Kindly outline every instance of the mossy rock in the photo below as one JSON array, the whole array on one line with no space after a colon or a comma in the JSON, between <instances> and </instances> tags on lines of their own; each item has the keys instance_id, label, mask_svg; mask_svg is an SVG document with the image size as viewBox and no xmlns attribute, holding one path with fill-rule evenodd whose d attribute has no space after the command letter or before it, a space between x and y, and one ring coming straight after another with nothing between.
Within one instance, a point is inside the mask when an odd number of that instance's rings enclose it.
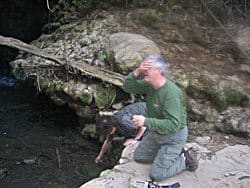
<instances>
[{"instance_id":1,"label":"mossy rock","mask_svg":"<svg viewBox=\"0 0 250 188\"><path fill-rule=\"evenodd\" d=\"M232 105L241 106L243 106L248 103L249 99L248 99L247 95L246 95L239 91L234 90L229 88L225 88L222 92L215 90L217 89L212 88L208 88L207 92L211 101L214 103L219 111L223 111L224 110L228 107Z\"/></svg>"},{"instance_id":2,"label":"mossy rock","mask_svg":"<svg viewBox=\"0 0 250 188\"><path fill-rule=\"evenodd\" d=\"M40 86L42 90L46 91L46 93L52 93L59 92L63 91L63 83L61 82L56 82L46 77L39 77L41 78L37 78L39 79L39 83L36 84L39 84L39 88Z\"/></svg>"},{"instance_id":3,"label":"mossy rock","mask_svg":"<svg viewBox=\"0 0 250 188\"><path fill-rule=\"evenodd\" d=\"M98 108L99 109L105 109L111 106L115 99L116 95L116 89L112 87L103 87L99 85L98 84L95 90L94 95L96 105Z\"/></svg>"},{"instance_id":4,"label":"mossy rock","mask_svg":"<svg viewBox=\"0 0 250 188\"><path fill-rule=\"evenodd\" d=\"M83 104L86 105L91 104L93 98L90 92L88 92L90 91L86 89L84 90L83 90L80 96L80 98Z\"/></svg>"},{"instance_id":5,"label":"mossy rock","mask_svg":"<svg viewBox=\"0 0 250 188\"><path fill-rule=\"evenodd\" d=\"M12 73L13 73L14 77L19 80L23 80L23 81L27 79L28 76L19 64L16 68L15 66L15 68Z\"/></svg>"}]
</instances>

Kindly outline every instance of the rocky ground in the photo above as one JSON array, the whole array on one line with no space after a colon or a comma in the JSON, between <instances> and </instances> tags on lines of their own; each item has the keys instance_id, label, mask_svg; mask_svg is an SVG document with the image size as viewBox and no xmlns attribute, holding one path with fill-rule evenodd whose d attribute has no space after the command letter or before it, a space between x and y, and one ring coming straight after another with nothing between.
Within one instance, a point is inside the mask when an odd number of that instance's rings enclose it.
<instances>
[{"instance_id":1,"label":"rocky ground","mask_svg":"<svg viewBox=\"0 0 250 188\"><path fill-rule=\"evenodd\" d=\"M185 147L194 147L198 149L199 168L195 172L185 171L173 177L167 179L161 182L155 182L161 185L170 185L177 182L179 183L181 187L190 188L219 188L223 187L234 188L247 188L250 184L250 161L249 159L250 155L249 151L250 147L245 145L240 145L228 146L216 152L213 152L204 147L204 144L210 143L206 139L202 139L203 141L203 147L195 143L188 143ZM100 177L92 180L81 186L81 188L93 188L97 187L104 188L118 187L123 188L143 188L144 184L141 182L146 182L150 180L148 175L150 170L151 164L142 164L136 163L133 159L133 152L136 146L137 145L129 146L123 151L119 164L115 166L112 170L107 170L101 173Z\"/></svg>"}]
</instances>

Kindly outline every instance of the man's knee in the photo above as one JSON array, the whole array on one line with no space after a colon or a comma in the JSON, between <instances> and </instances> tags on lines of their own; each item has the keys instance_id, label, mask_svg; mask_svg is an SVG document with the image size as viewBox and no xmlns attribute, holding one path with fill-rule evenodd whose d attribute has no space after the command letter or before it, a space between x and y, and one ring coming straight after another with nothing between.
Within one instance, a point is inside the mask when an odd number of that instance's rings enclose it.
<instances>
[{"instance_id":1,"label":"man's knee","mask_svg":"<svg viewBox=\"0 0 250 188\"><path fill-rule=\"evenodd\" d=\"M151 169L150 174L150 178L155 181L161 181L169 177L171 177L167 174L167 170L165 169L160 168L158 169L153 169L155 168Z\"/></svg>"}]
</instances>

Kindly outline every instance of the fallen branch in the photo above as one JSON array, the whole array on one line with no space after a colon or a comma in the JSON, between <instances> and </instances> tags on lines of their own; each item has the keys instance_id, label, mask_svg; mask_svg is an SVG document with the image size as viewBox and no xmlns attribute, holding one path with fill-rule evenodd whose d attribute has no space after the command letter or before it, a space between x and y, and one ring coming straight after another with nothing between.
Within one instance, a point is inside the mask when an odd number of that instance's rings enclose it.
<instances>
[{"instance_id":1,"label":"fallen branch","mask_svg":"<svg viewBox=\"0 0 250 188\"><path fill-rule=\"evenodd\" d=\"M49 4L49 0L47 0L46 4L47 2L47 6L48 10L52 12L53 14L54 11L50 8Z\"/></svg>"},{"instance_id":2,"label":"fallen branch","mask_svg":"<svg viewBox=\"0 0 250 188\"><path fill-rule=\"evenodd\" d=\"M4 37L0 35L0 44L6 46L18 49L19 50L27 52L52 61L60 65L64 65L64 62L63 62L56 57L47 53L48 52L43 51L40 49L32 45L30 45L19 40L14 38L8 37Z\"/></svg>"},{"instance_id":3,"label":"fallen branch","mask_svg":"<svg viewBox=\"0 0 250 188\"><path fill-rule=\"evenodd\" d=\"M2 45L18 49L19 50L27 52L52 61L61 66L68 66L80 71L82 73L88 76L91 76L100 79L105 82L121 87L123 83L125 78L123 75L107 70L98 68L93 66L91 66L83 62L75 62L69 59L67 59L67 64L65 63L57 57L46 52L32 45L30 45L21 41L17 39L6 37L4 37L0 35L0 45Z\"/></svg>"}]
</instances>

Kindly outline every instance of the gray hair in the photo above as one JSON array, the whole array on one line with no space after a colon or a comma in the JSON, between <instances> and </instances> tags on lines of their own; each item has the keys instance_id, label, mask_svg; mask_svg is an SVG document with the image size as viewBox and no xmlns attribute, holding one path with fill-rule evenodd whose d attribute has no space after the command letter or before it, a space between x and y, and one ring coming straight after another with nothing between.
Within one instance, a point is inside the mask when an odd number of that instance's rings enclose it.
<instances>
[{"instance_id":1,"label":"gray hair","mask_svg":"<svg viewBox=\"0 0 250 188\"><path fill-rule=\"evenodd\" d=\"M161 75L165 77L166 77L167 73L167 62L162 56L158 55L149 55L149 56L144 59L146 60L150 60L154 62L154 65L152 65L156 68L160 69L161 71Z\"/></svg>"}]
</instances>

